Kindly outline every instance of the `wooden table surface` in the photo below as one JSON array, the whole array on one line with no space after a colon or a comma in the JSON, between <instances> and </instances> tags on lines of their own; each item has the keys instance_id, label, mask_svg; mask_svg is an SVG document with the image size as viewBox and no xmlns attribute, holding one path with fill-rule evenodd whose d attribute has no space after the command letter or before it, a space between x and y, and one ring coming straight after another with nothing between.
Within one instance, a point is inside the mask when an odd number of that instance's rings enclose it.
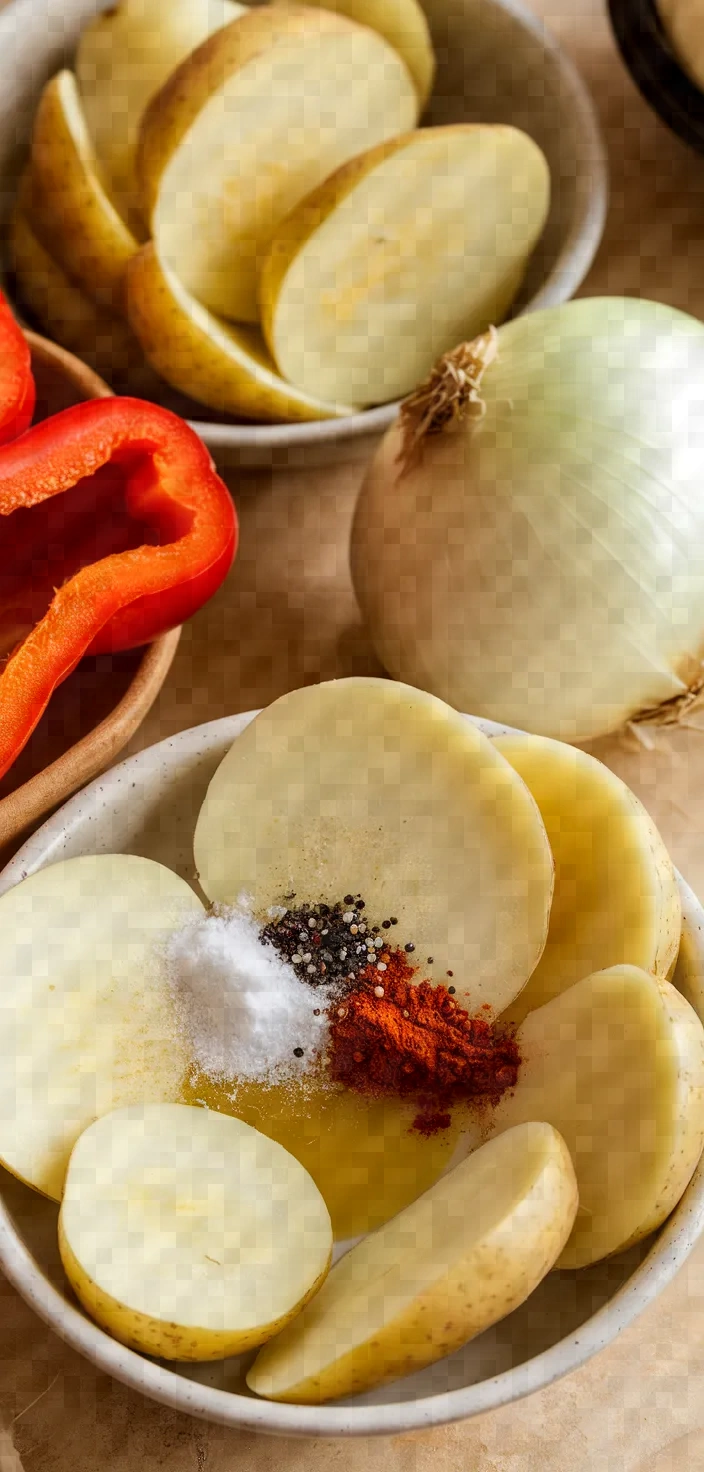
<instances>
[{"instance_id":1,"label":"wooden table surface","mask_svg":"<svg viewBox=\"0 0 704 1472\"><path fill-rule=\"evenodd\" d=\"M704 1472L704 1240L670 1288L619 1340L580 1370L523 1402L451 1428L378 1442L272 1440L197 1423L144 1400L96 1371L51 1335L6 1283L0 1284L0 1409L12 1427L25 1472L201 1472L363 1472L383 1465L390 1472L641 1472ZM346 565L346 537L361 469L347 466L273 475L262 473L232 482L241 520L241 552L226 585L185 630L170 676L132 751L198 722L266 704L285 690L326 677L379 672L357 614ZM609 147L612 197L604 243L583 291L649 296L704 317L704 164L682 146L645 107L616 54L601 0L532 0L536 9L571 52L595 96ZM633 786L654 814L678 864L695 889L704 895L704 731L684 730L659 738L655 751L630 750L614 739L593 748ZM17 1472L17 1465L0 1444L0 1472Z\"/></svg>"}]
</instances>

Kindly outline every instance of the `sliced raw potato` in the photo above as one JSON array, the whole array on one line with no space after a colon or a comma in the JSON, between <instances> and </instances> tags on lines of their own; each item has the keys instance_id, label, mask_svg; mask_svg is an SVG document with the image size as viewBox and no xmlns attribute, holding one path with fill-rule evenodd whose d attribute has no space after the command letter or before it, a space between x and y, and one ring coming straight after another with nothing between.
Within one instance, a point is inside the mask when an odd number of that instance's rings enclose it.
<instances>
[{"instance_id":1,"label":"sliced raw potato","mask_svg":"<svg viewBox=\"0 0 704 1472\"><path fill-rule=\"evenodd\" d=\"M282 374L306 392L366 405L383 402L406 395L429 374L440 355L505 318L547 217L550 190L549 169L541 150L525 133L507 126L455 125L420 130L372 149L337 171L283 221L273 239L260 284L262 322L269 346Z\"/></svg>"},{"instance_id":2,"label":"sliced raw potato","mask_svg":"<svg viewBox=\"0 0 704 1472\"><path fill-rule=\"evenodd\" d=\"M222 412L261 420L280 421L306 421L336 417L354 412L351 407L319 401L294 388L281 379L257 327L233 326L214 316L190 296L173 272L160 260L154 245L147 245L130 262L127 279L127 303L130 323L150 364L167 382L196 400Z\"/></svg>"},{"instance_id":3,"label":"sliced raw potato","mask_svg":"<svg viewBox=\"0 0 704 1472\"><path fill-rule=\"evenodd\" d=\"M571 1152L579 1186L580 1210L559 1267L580 1268L636 1242L660 1225L677 1203L693 1173L704 1145L704 1027L687 1001L668 982L624 964L587 977L528 1016L516 1034L523 1061L516 1088L496 1109L494 1127L502 1130L540 1115L559 1129Z\"/></svg>"},{"instance_id":4,"label":"sliced raw potato","mask_svg":"<svg viewBox=\"0 0 704 1472\"><path fill-rule=\"evenodd\" d=\"M427 20L418 0L306 0L307 4L321 7L341 14L376 31L390 43L406 63L415 84L421 108L427 103L432 89L435 70L435 59Z\"/></svg>"},{"instance_id":5,"label":"sliced raw potato","mask_svg":"<svg viewBox=\"0 0 704 1472\"><path fill-rule=\"evenodd\" d=\"M395 916L397 944L412 944L424 974L441 979L451 969L459 999L474 1009L486 1003L499 1013L513 1000L536 965L544 947L552 893L553 863L542 819L525 785L488 739L443 702L402 684L374 678L349 678L294 691L262 711L236 740L211 781L195 830L195 856L201 884L211 901L233 902L246 893L260 914L295 891L299 902L337 902L349 892L363 897L371 924Z\"/></svg>"},{"instance_id":6,"label":"sliced raw potato","mask_svg":"<svg viewBox=\"0 0 704 1472\"><path fill-rule=\"evenodd\" d=\"M66 1274L85 1309L118 1340L145 1353L175 1360L202 1361L217 1359L256 1347L286 1324L317 1289L328 1271L333 1244L328 1210L310 1176L287 1151L240 1120L178 1103L121 1108L97 1120L81 1135L72 1152L59 1221L59 1243Z\"/></svg>"},{"instance_id":7,"label":"sliced raw potato","mask_svg":"<svg viewBox=\"0 0 704 1472\"><path fill-rule=\"evenodd\" d=\"M48 82L42 94L34 122L31 155L33 208L32 222L44 245L64 270L100 307L121 312L124 301L124 279L127 263L138 247L138 241L123 220L107 194L86 125L74 75L65 69Z\"/></svg>"},{"instance_id":8,"label":"sliced raw potato","mask_svg":"<svg viewBox=\"0 0 704 1472\"><path fill-rule=\"evenodd\" d=\"M577 1208L577 1188L568 1150L557 1131L548 1124L533 1121L481 1147L388 1224L356 1246L333 1268L319 1293L291 1325L261 1351L246 1378L251 1390L271 1399L309 1404L360 1392L415 1371L451 1353L517 1308L551 1269L570 1232Z\"/></svg>"},{"instance_id":9,"label":"sliced raw potato","mask_svg":"<svg viewBox=\"0 0 704 1472\"><path fill-rule=\"evenodd\" d=\"M624 782L600 762L583 751L548 738L519 734L494 737L494 743L523 779L541 811L555 862L555 886L547 944L535 972L503 1020L518 1023L529 1013L588 974L625 962L666 978L676 960L680 941L682 913L675 871L664 844L650 816Z\"/></svg>"},{"instance_id":10,"label":"sliced raw potato","mask_svg":"<svg viewBox=\"0 0 704 1472\"><path fill-rule=\"evenodd\" d=\"M193 891L174 873L151 860L127 855L101 855L71 859L41 870L0 898L0 1162L18 1177L54 1199L60 1199L69 1156L77 1138L95 1118L122 1104L178 1100L189 1062L186 1044L176 1019L171 990L160 962L159 943L172 927L203 907Z\"/></svg>"},{"instance_id":11,"label":"sliced raw potato","mask_svg":"<svg viewBox=\"0 0 704 1472\"><path fill-rule=\"evenodd\" d=\"M107 380L114 389L153 396L159 393L159 380L146 363L140 344L124 320L100 308L70 280L40 243L24 211L16 207L11 223L9 240L11 260L21 298L46 333L70 351L77 354Z\"/></svg>"},{"instance_id":12,"label":"sliced raw potato","mask_svg":"<svg viewBox=\"0 0 704 1472\"><path fill-rule=\"evenodd\" d=\"M75 60L75 70L88 128L105 175L111 197L127 221L139 220L139 203L134 170L134 157L140 121L147 104L179 64L213 32L246 12L244 7L229 0L120 0L115 7L96 17L81 33Z\"/></svg>"},{"instance_id":13,"label":"sliced raw potato","mask_svg":"<svg viewBox=\"0 0 704 1472\"><path fill-rule=\"evenodd\" d=\"M160 254L188 291L212 311L236 320L258 321L257 276L276 227L299 201L345 161L370 146L414 126L419 107L410 74L396 52L376 33L329 11L265 5L216 33L178 68L145 111L137 161L145 207Z\"/></svg>"}]
</instances>

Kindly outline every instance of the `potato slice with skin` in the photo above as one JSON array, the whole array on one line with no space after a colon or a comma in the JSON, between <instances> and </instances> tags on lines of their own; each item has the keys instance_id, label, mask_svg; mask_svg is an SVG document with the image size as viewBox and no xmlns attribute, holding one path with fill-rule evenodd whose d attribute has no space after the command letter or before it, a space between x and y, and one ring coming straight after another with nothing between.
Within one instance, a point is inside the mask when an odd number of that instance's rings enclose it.
<instances>
[{"instance_id":1,"label":"potato slice with skin","mask_svg":"<svg viewBox=\"0 0 704 1472\"><path fill-rule=\"evenodd\" d=\"M11 260L21 299L36 318L44 331L68 350L77 354L107 380L114 389L156 397L160 391L159 381L146 363L140 344L124 320L101 309L69 279L40 243L25 212L17 206L12 217L9 240Z\"/></svg>"},{"instance_id":2,"label":"potato slice with skin","mask_svg":"<svg viewBox=\"0 0 704 1472\"><path fill-rule=\"evenodd\" d=\"M341 168L293 211L274 234L259 286L264 333L282 375L307 392L371 406L406 395L429 374L440 355L505 318L547 217L550 187L548 164L538 146L524 133L512 127L475 124L423 129L374 148Z\"/></svg>"},{"instance_id":3,"label":"potato slice with skin","mask_svg":"<svg viewBox=\"0 0 704 1472\"><path fill-rule=\"evenodd\" d=\"M443 980L450 969L460 1002L474 1010L486 1003L500 1013L514 998L537 963L545 942L553 881L552 855L536 805L519 777L481 732L438 699L399 683L370 678L348 678L290 692L263 711L235 741L212 780L195 829L195 856L201 884L211 901L234 903L243 892L251 896L257 914L295 892L299 903L337 902L349 892L363 897L370 925L394 915L396 944L413 944L423 974Z\"/></svg>"},{"instance_id":4,"label":"potato slice with skin","mask_svg":"<svg viewBox=\"0 0 704 1472\"><path fill-rule=\"evenodd\" d=\"M577 1188L568 1150L559 1134L548 1123L526 1123L481 1147L397 1217L352 1249L332 1270L319 1293L298 1318L260 1352L246 1379L251 1390L274 1400L310 1404L363 1391L415 1371L451 1353L517 1308L550 1270L568 1236L577 1211Z\"/></svg>"},{"instance_id":5,"label":"potato slice with skin","mask_svg":"<svg viewBox=\"0 0 704 1472\"><path fill-rule=\"evenodd\" d=\"M215 34L179 67L148 107L142 123L137 163L152 234L161 256L195 298L215 313L237 320L257 322L257 279L274 230L300 200L345 161L362 150L415 125L418 104L410 74L396 52L376 33L327 10L265 5Z\"/></svg>"},{"instance_id":6,"label":"potato slice with skin","mask_svg":"<svg viewBox=\"0 0 704 1472\"><path fill-rule=\"evenodd\" d=\"M136 230L140 222L139 200L134 169L134 157L141 118L152 96L159 90L173 70L213 32L245 13L245 7L228 0L119 0L118 6L96 17L81 33L75 60L75 70L88 128L103 169L111 197L125 220Z\"/></svg>"},{"instance_id":7,"label":"potato slice with skin","mask_svg":"<svg viewBox=\"0 0 704 1472\"><path fill-rule=\"evenodd\" d=\"M687 1001L669 983L625 964L589 976L529 1015L516 1034L523 1061L515 1091L496 1107L492 1127L504 1130L539 1115L559 1129L571 1152L579 1187L580 1209L571 1237L560 1258L559 1267L581 1268L636 1242L660 1225L678 1202L692 1175L704 1145L704 1027Z\"/></svg>"},{"instance_id":8,"label":"potato slice with skin","mask_svg":"<svg viewBox=\"0 0 704 1472\"><path fill-rule=\"evenodd\" d=\"M159 942L169 930L203 905L184 880L155 862L129 855L99 855L70 859L37 872L0 898L0 999L0 1162L26 1183L56 1200L60 1199L70 1152L79 1135L93 1119L124 1103L178 1099L190 1059L175 1013L172 991L159 960Z\"/></svg>"},{"instance_id":9,"label":"potato slice with skin","mask_svg":"<svg viewBox=\"0 0 704 1472\"><path fill-rule=\"evenodd\" d=\"M31 152L34 227L44 245L67 273L101 308L119 312L124 309L124 280L127 263L139 245L112 203L101 180L99 166L88 133L74 75L65 69L48 82L42 94L34 122Z\"/></svg>"},{"instance_id":10,"label":"potato slice with skin","mask_svg":"<svg viewBox=\"0 0 704 1472\"><path fill-rule=\"evenodd\" d=\"M311 1177L286 1150L238 1119L184 1104L147 1105L118 1109L97 1120L81 1135L72 1152L59 1221L59 1244L66 1275L87 1312L121 1342L149 1354L182 1361L209 1361L253 1349L286 1324L316 1291L328 1271L332 1252L332 1233L327 1208Z\"/></svg>"},{"instance_id":11,"label":"potato slice with skin","mask_svg":"<svg viewBox=\"0 0 704 1472\"><path fill-rule=\"evenodd\" d=\"M375 30L390 43L406 63L415 84L421 109L425 107L431 93L435 71L435 59L427 20L418 0L305 0L308 5L318 6L344 15L358 23ZM281 0L282 4L290 0Z\"/></svg>"},{"instance_id":12,"label":"potato slice with skin","mask_svg":"<svg viewBox=\"0 0 704 1472\"><path fill-rule=\"evenodd\" d=\"M546 947L534 973L503 1019L518 1024L530 1012L587 975L621 963L629 963L665 978L676 962L680 941L682 910L674 867L658 830L646 810L624 782L600 762L583 751L548 738L519 734L493 737L496 746L524 780L541 810L555 862L555 888Z\"/></svg>"},{"instance_id":13,"label":"potato slice with skin","mask_svg":"<svg viewBox=\"0 0 704 1472\"><path fill-rule=\"evenodd\" d=\"M196 400L222 412L262 420L300 422L344 416L355 411L351 407L317 401L287 384L279 375L257 327L228 324L213 315L190 296L175 275L160 259L154 245L147 245L132 259L127 272L127 299L129 321L150 364L167 382Z\"/></svg>"}]
</instances>

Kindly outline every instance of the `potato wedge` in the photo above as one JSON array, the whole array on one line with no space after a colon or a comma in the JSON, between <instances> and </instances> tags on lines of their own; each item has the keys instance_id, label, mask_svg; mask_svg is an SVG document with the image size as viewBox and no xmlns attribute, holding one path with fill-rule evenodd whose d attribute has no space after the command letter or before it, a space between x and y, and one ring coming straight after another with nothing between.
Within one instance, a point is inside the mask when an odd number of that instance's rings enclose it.
<instances>
[{"instance_id":1,"label":"potato wedge","mask_svg":"<svg viewBox=\"0 0 704 1472\"><path fill-rule=\"evenodd\" d=\"M176 67L213 32L246 12L245 7L228 0L120 0L115 7L97 16L81 33L75 60L75 71L88 129L103 169L110 197L136 234L142 224L134 167L134 156L141 118L149 101Z\"/></svg>"},{"instance_id":2,"label":"potato wedge","mask_svg":"<svg viewBox=\"0 0 704 1472\"><path fill-rule=\"evenodd\" d=\"M100 308L70 280L40 243L24 211L16 206L11 222L9 239L10 255L20 297L45 332L63 346L83 359L116 390L157 397L160 389L159 380L146 363L140 344L124 320Z\"/></svg>"},{"instance_id":3,"label":"potato wedge","mask_svg":"<svg viewBox=\"0 0 704 1472\"><path fill-rule=\"evenodd\" d=\"M415 689L379 678L347 678L291 692L264 709L236 740L211 781L196 827L194 846L200 881L210 900L234 903L244 891L261 913L294 891L299 903L336 902L350 892L363 897L371 924L396 916L398 944L413 944L424 974L441 978L451 969L459 1000L474 1010L486 1003L498 1013L511 1003L537 963L545 943L553 882L553 860L538 809L520 778L484 736L443 702Z\"/></svg>"},{"instance_id":4,"label":"potato wedge","mask_svg":"<svg viewBox=\"0 0 704 1472\"><path fill-rule=\"evenodd\" d=\"M454 125L425 129L388 141L347 163L296 208L274 234L261 277L260 302L264 334L282 375L306 392L367 406L403 397L429 374L440 355L505 318L547 217L550 186L548 165L541 151L527 135L510 126Z\"/></svg>"},{"instance_id":5,"label":"potato wedge","mask_svg":"<svg viewBox=\"0 0 704 1472\"><path fill-rule=\"evenodd\" d=\"M56 1200L61 1197L68 1159L76 1139L93 1119L124 1103L178 1100L190 1059L175 1013L171 989L159 961L159 942L169 929L203 906L189 886L174 873L151 860L125 855L99 855L68 860L39 871L0 898L0 995L3 1009L0 1030L0 1162L26 1183Z\"/></svg>"},{"instance_id":6,"label":"potato wedge","mask_svg":"<svg viewBox=\"0 0 704 1472\"><path fill-rule=\"evenodd\" d=\"M255 1348L286 1324L319 1287L327 1272L332 1254L332 1235L328 1210L310 1176L287 1151L240 1120L200 1108L177 1104L150 1104L117 1109L91 1124L76 1142L70 1160L59 1221L59 1244L66 1275L87 1311L119 1341L151 1355L182 1361L209 1361Z\"/></svg>"},{"instance_id":7,"label":"potato wedge","mask_svg":"<svg viewBox=\"0 0 704 1472\"><path fill-rule=\"evenodd\" d=\"M288 385L279 375L257 327L228 324L199 305L160 258L154 245L145 246L131 261L127 272L127 307L130 324L154 370L173 387L216 410L257 420L298 422L338 417L355 412L351 407L318 401Z\"/></svg>"},{"instance_id":8,"label":"potato wedge","mask_svg":"<svg viewBox=\"0 0 704 1472\"><path fill-rule=\"evenodd\" d=\"M435 71L435 58L428 23L424 12L417 0L306 0L306 4L321 7L341 14L376 31L390 43L406 63L417 90L421 111L425 106L431 94ZM280 4L290 0L279 0Z\"/></svg>"},{"instance_id":9,"label":"potato wedge","mask_svg":"<svg viewBox=\"0 0 704 1472\"><path fill-rule=\"evenodd\" d=\"M682 911L674 867L657 828L639 800L619 777L587 753L552 739L519 734L496 737L493 742L521 776L537 802L546 827L556 867L555 886L547 943L537 968L503 1020L519 1024L527 1014L589 974L625 962L666 978L676 959L680 941Z\"/></svg>"},{"instance_id":10,"label":"potato wedge","mask_svg":"<svg viewBox=\"0 0 704 1472\"><path fill-rule=\"evenodd\" d=\"M329 11L265 5L216 33L179 67L149 105L142 121L137 161L145 208L160 255L194 297L214 312L231 319L257 322L257 276L274 230L299 201L342 163L364 149L415 125L418 99L408 70L395 51L377 34Z\"/></svg>"},{"instance_id":11,"label":"potato wedge","mask_svg":"<svg viewBox=\"0 0 704 1472\"><path fill-rule=\"evenodd\" d=\"M577 1208L577 1188L569 1153L558 1132L546 1123L526 1123L481 1147L393 1220L359 1244L335 1265L316 1297L285 1330L261 1350L247 1376L247 1385L258 1394L279 1401L315 1404L339 1396L355 1394L413 1372L449 1354L517 1308L549 1272L569 1234Z\"/></svg>"},{"instance_id":12,"label":"potato wedge","mask_svg":"<svg viewBox=\"0 0 704 1472\"><path fill-rule=\"evenodd\" d=\"M670 983L631 966L621 964L586 978L529 1015L516 1033L523 1061L515 1091L497 1106L493 1126L505 1130L539 1115L559 1129L571 1152L579 1187L580 1209L570 1238L560 1258L559 1267L578 1268L626 1248L659 1226L679 1200L692 1175L704 1145L704 1027L689 1004Z\"/></svg>"},{"instance_id":13,"label":"potato wedge","mask_svg":"<svg viewBox=\"0 0 704 1472\"><path fill-rule=\"evenodd\" d=\"M34 121L31 150L33 225L41 241L71 279L103 309L120 313L124 306L124 280L127 263L138 248L138 242L107 195L86 125L74 75L65 69L49 81L44 89Z\"/></svg>"}]
</instances>

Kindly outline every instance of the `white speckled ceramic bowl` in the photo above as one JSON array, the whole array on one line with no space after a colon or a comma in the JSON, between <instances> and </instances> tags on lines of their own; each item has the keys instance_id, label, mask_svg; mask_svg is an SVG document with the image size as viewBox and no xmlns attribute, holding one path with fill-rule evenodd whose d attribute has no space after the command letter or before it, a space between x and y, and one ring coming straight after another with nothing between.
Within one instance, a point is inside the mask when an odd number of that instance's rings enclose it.
<instances>
[{"instance_id":1,"label":"white speckled ceramic bowl","mask_svg":"<svg viewBox=\"0 0 704 1472\"><path fill-rule=\"evenodd\" d=\"M203 1366L169 1366L143 1357L114 1341L80 1311L63 1276L56 1244L57 1206L28 1189L0 1168L0 1266L26 1300L56 1332L105 1371L160 1402L208 1420L273 1433L302 1436L391 1434L467 1418L539 1390L584 1362L625 1328L670 1281L704 1228L704 1160L678 1206L658 1233L632 1250L580 1272L552 1272L519 1310L448 1358L422 1372L364 1396L317 1408L260 1401L245 1388L242 1358ZM161 861L194 883L192 834L210 778L234 738L253 717L250 713L210 723L184 732L125 761L75 796L32 837L0 875L0 894L40 868L68 857L105 852L132 852ZM704 1020L704 910L682 882L685 924L675 982ZM489 735L503 728L477 721Z\"/></svg>"},{"instance_id":2,"label":"white speckled ceramic bowl","mask_svg":"<svg viewBox=\"0 0 704 1472\"><path fill-rule=\"evenodd\" d=\"M587 273L603 232L607 197L605 154L591 99L574 66L521 0L421 0L429 19L439 62L433 99L425 121L436 124L469 121L511 123L527 131L543 149L551 169L552 199L549 219L515 308L516 312L559 304L572 296ZM39 93L45 80L71 58L82 24L104 5L104 0L12 0L0 16L0 225L7 218ZM258 425L216 421L218 416L193 405L191 421L222 466L269 464L283 467L365 457L396 415L393 403L340 420L297 425Z\"/></svg>"}]
</instances>

